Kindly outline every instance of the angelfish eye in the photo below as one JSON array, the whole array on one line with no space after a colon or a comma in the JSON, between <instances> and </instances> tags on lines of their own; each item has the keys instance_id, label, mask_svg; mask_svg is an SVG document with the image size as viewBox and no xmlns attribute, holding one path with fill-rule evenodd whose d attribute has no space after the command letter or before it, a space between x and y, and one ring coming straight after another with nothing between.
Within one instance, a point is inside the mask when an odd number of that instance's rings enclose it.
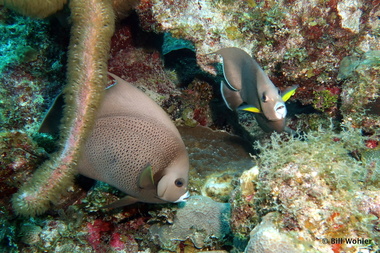
<instances>
[{"instance_id":1,"label":"angelfish eye","mask_svg":"<svg viewBox=\"0 0 380 253\"><path fill-rule=\"evenodd\" d=\"M278 88L278 95L281 95L281 92Z\"/></svg>"},{"instance_id":2,"label":"angelfish eye","mask_svg":"<svg viewBox=\"0 0 380 253\"><path fill-rule=\"evenodd\" d=\"M175 185L178 187L182 187L184 185L184 181L186 181L182 178L179 178L175 180Z\"/></svg>"},{"instance_id":3,"label":"angelfish eye","mask_svg":"<svg viewBox=\"0 0 380 253\"><path fill-rule=\"evenodd\" d=\"M265 92L262 97L262 101L265 102L269 101L268 100L268 98L265 94Z\"/></svg>"}]
</instances>

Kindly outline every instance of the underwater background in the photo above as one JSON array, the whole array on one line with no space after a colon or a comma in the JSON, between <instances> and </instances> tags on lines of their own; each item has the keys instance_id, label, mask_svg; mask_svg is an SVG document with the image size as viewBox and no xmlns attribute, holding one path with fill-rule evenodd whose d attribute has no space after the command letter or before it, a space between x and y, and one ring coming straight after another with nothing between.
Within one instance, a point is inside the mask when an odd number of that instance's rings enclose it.
<instances>
[{"instance_id":1,"label":"underwater background","mask_svg":"<svg viewBox=\"0 0 380 253\"><path fill-rule=\"evenodd\" d=\"M109 41L100 41L108 33L91 18L92 13L75 6L77 1L50 1L50 7L42 1L0 1L0 193L0 252L266 252L375 252L380 249L380 129L380 2L376 0L252 0L242 1L220 0L170 0L112 1L84 1L85 8L109 2L111 14L104 11L114 25ZM96 95L88 96L80 89L86 84L79 76L92 66L69 61L75 54L86 53L87 47L74 47L73 41L99 45L107 53L96 55L104 68L142 90L166 111L180 131L190 157L189 186L191 196L186 202L178 204L154 204L140 203L113 210L101 208L122 197L123 193L108 185L75 174L75 159L80 142L65 142L77 118L72 109L97 102L96 93L106 87L104 69L99 75L99 85L88 84ZM279 90L298 84L296 92L287 102L287 125L293 133L265 133L258 125L252 113L231 111L225 105L220 92L220 82L223 78L222 63L214 52L225 47L238 47L253 56ZM62 123L59 134L43 134L38 132L41 123L55 99L61 92L75 99L67 99L63 119L55 118L57 125ZM90 27L99 33L99 41L90 41L86 36L78 40L76 33L86 32ZM30 189L39 197L29 205L21 200ZM58 155L62 147L70 148L74 151L68 156ZM51 188L38 187L42 181L49 181ZM58 163L68 157L74 157L71 163ZM92 123L89 119L80 127L84 129ZM74 134L81 138L86 131L79 131ZM47 163L59 165L47 168L42 167Z\"/></svg>"}]
</instances>

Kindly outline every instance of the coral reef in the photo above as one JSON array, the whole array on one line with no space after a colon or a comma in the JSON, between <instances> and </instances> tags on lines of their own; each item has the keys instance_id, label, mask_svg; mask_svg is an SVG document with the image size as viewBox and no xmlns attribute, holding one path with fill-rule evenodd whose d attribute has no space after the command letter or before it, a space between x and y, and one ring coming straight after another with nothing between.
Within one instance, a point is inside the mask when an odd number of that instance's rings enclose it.
<instances>
[{"instance_id":1,"label":"coral reef","mask_svg":"<svg viewBox=\"0 0 380 253\"><path fill-rule=\"evenodd\" d=\"M118 23L110 44L109 70L143 90L166 110L177 125L198 126L181 130L191 158L190 187L191 194L206 195L215 201L231 203L231 213L222 219L225 225L229 222L231 238L220 233L214 238L203 231L180 230L180 241L170 241L178 236L165 237L163 233L170 227L177 228L192 217L196 224L209 221L209 217L195 215L199 211L209 211L193 204L197 198L201 204L222 207L229 206L199 196L192 198L187 208L174 205L157 206L140 204L119 210L100 209L123 195L109 186L99 182L94 184L79 177L74 185L72 176L64 190L68 196L54 198L58 205L36 218L16 216L10 204L11 194L16 192L48 156L41 148L52 151L56 149L53 138L35 134L45 111L64 83L65 49L68 43L67 29L57 25L56 19L35 20L17 15L0 5L0 23L2 51L0 55L1 150L0 173L0 252L106 252L158 252L164 248L186 252L197 252L203 250L242 252L253 245L265 252L273 252L281 241L297 252L353 252L378 249L380 208L379 188L379 74L380 26L378 1L351 0L313 1L292 0L274 1L250 1L209 0L192 1L142 0L131 17ZM215 57L208 54L226 46L237 46L252 54L280 89L296 84L301 86L289 104L289 127L307 132L298 131L296 136L263 134L250 114L232 115L224 107L218 93L218 80L202 71L213 73L220 68ZM222 132L199 127L204 125L216 130L236 131L232 122L239 120L248 133L260 140L253 149L237 138ZM113 1L117 18L124 18L136 1ZM323 239L340 238L365 238L369 243L359 244L334 243L324 244ZM69 127L63 129L60 146L71 148L79 143L63 142L69 134L79 134ZM85 91L81 93L70 91L66 93L86 99L85 105L96 104L97 99ZM50 1L58 10L64 1ZM75 48L72 43L70 49L70 64ZM79 63L78 71L83 73L84 65ZM106 80L98 80L100 88ZM99 32L103 26L96 26L95 31ZM108 56L99 61L106 64ZM101 44L105 52L109 45ZM79 30L88 25L80 23ZM342 118L345 126L339 126ZM88 122L81 127L92 125Z\"/></svg>"},{"instance_id":2,"label":"coral reef","mask_svg":"<svg viewBox=\"0 0 380 253\"><path fill-rule=\"evenodd\" d=\"M4 196L0 200L0 202L4 205L8 202L11 194L15 193L20 186L29 178L37 166L48 157L47 153L41 148L37 146L36 142L32 140L32 138L25 133L20 131L10 131L6 132L0 132L0 151L1 155L0 168L0 190Z\"/></svg>"},{"instance_id":3,"label":"coral reef","mask_svg":"<svg viewBox=\"0 0 380 253\"><path fill-rule=\"evenodd\" d=\"M259 218L266 220L265 216L274 212L279 212L273 222L278 231L280 238L284 235L291 238L296 248L301 247L319 252L338 252L334 248L339 246L339 250L347 252L356 252L361 245L339 243L339 245L332 243L327 245L321 240L335 238L364 238L376 243L379 239L377 228L377 221L380 215L377 211L378 203L373 198L378 194L379 178L379 166L367 164L355 159L350 153L367 151L366 142L367 137L363 137L360 131L347 125L340 133L336 133L330 129L319 129L319 131L312 131L299 137L287 137L287 141L277 134L272 134L270 142L256 143L261 152L257 161L259 166L257 179L250 184L242 183L232 202L232 229L236 235L247 236L246 226L255 227ZM253 246L262 235L262 226L273 226L265 222L252 230L251 237ZM244 210L250 213L250 223L238 216ZM261 252L273 252L269 248ZM248 191L250 197L246 198Z\"/></svg>"},{"instance_id":4,"label":"coral reef","mask_svg":"<svg viewBox=\"0 0 380 253\"><path fill-rule=\"evenodd\" d=\"M359 56L348 56L343 59L340 65L338 78L344 79L341 96L342 100L342 104L341 109L344 121L351 124L356 127L359 127L368 132L373 134L380 129L380 112L375 109L371 112L371 107L375 108L376 100L379 96L380 84L380 76L379 72L380 68L380 50L375 51L369 51Z\"/></svg>"},{"instance_id":5,"label":"coral reef","mask_svg":"<svg viewBox=\"0 0 380 253\"><path fill-rule=\"evenodd\" d=\"M316 7L310 8L299 1L294 1L290 7L286 1L278 5L265 1L259 3L219 1L212 3L205 1L199 1L198 6L174 1L169 5L164 1L143 1L137 8L142 27L148 30L156 32L170 32L173 36L187 39L193 43L196 49L198 63L205 69L209 68L205 65L211 61L204 59L207 54L225 46L237 46L254 52L263 64L272 70L271 75L275 83L283 84L302 83L301 91L297 99L306 104L314 102L317 108L324 110L333 107L335 99L339 92L333 85L333 81L336 76L338 62L354 49L360 50L377 49L378 45L372 32L376 30L377 24L373 18L376 12L360 1L352 6L347 2L339 2L317 3ZM209 111L187 106L180 106L181 117L186 124L193 126L199 123L210 126ZM71 124L70 117L64 117L68 119L65 125L70 125L79 131L71 131L69 127L68 132L77 134L83 130L83 134L78 134L83 137L86 131L80 126L76 127ZM74 155L80 143L69 142L62 142L62 146L71 147ZM94 109L97 103L94 95L84 105ZM368 20L368 26L362 26L357 22L346 22L353 19ZM91 112L83 112L89 121L81 126L90 126ZM339 42L332 44L332 48L322 48L325 44L334 40ZM60 159L72 156L64 154L57 154L54 159ZM316 93L310 94L315 86L321 86ZM173 19L173 14L182 13L179 18ZM331 98L327 94L326 90L333 90ZM74 94L73 89L68 88L64 91ZM25 11L30 8L25 6L18 10ZM179 45L183 48L190 48L189 45ZM350 36L349 44L343 42ZM106 36L106 32L98 31L101 35ZM59 9L59 3L51 3ZM316 49L324 50L316 55ZM75 156L68 160L75 162ZM71 95L67 94L69 104ZM66 132L63 139L70 135ZM107 51L107 46L100 46ZM193 22L188 22L189 16ZM254 25L251 20L257 20ZM104 84L104 79L98 81ZM201 11L203 15L196 15ZM78 25L84 27L86 23ZM317 101L320 97L324 101ZM75 9L71 7L73 14ZM69 60L70 64L75 61ZM84 96L75 94L82 98ZM69 70L69 73L76 73Z\"/></svg>"},{"instance_id":6,"label":"coral reef","mask_svg":"<svg viewBox=\"0 0 380 253\"><path fill-rule=\"evenodd\" d=\"M126 234L122 235L120 227L119 229L115 228L111 222L108 222L98 219L91 223L87 223L88 235L88 239L93 249L97 252L102 252L107 251L107 249L111 248L116 251L124 250L122 252L138 252L138 245L132 235ZM110 240L107 244L103 242L106 240Z\"/></svg>"},{"instance_id":7,"label":"coral reef","mask_svg":"<svg viewBox=\"0 0 380 253\"><path fill-rule=\"evenodd\" d=\"M235 238L234 239L234 245L235 249L239 249L239 251L243 251L246 245L246 241L247 237L252 229L258 224L259 218L258 214L257 214L252 201L256 191L259 172L259 168L255 166L250 169L243 172L240 177L238 187L236 187L232 193L230 198L231 208L231 217L230 221L231 229ZM237 241L241 241L238 246L236 243Z\"/></svg>"},{"instance_id":8,"label":"coral reef","mask_svg":"<svg viewBox=\"0 0 380 253\"><path fill-rule=\"evenodd\" d=\"M378 5L372 5L363 1L313 1L306 3L302 1L280 1L279 3L271 1L199 1L195 4L179 1L169 1L154 0L144 1L137 7L143 28L158 32L170 32L173 36L187 39L193 42L197 50L197 60L204 69L210 69L205 59L206 55L223 47L234 46L244 49L248 52L253 52L263 66L267 66L270 71L276 86L292 83L302 86L302 91L298 99L303 99L304 93L312 91L317 86L329 87L334 84L334 79L329 79L336 77L338 65L341 59L355 49L365 51L379 49L379 43L374 32L378 27L376 16Z\"/></svg>"},{"instance_id":9,"label":"coral reef","mask_svg":"<svg viewBox=\"0 0 380 253\"><path fill-rule=\"evenodd\" d=\"M180 74L186 71L179 72L172 68L165 68L166 65L174 64L175 59L166 61L161 56L160 51L178 51L179 49L174 50L175 45L165 45L171 49L166 49L164 44L159 43L162 37L156 34L143 32L139 30L136 31L135 27L138 23L136 17L132 16L123 21L123 26L117 28L112 39L111 48L111 55L109 61L109 71L138 87L165 109L177 125L197 126L195 125L209 126L213 124L211 116L210 102L213 97L213 90L209 83L195 77L193 73L185 77ZM183 91L179 92L178 87L184 87ZM152 41L152 43L147 45L145 41Z\"/></svg>"},{"instance_id":10,"label":"coral reef","mask_svg":"<svg viewBox=\"0 0 380 253\"><path fill-rule=\"evenodd\" d=\"M366 52L380 49L378 37L379 23L377 18L379 5L376 1L347 1L343 0L333 1L312 1L307 3L301 0L276 2L270 1L197 1L197 5L190 2L177 1L147 0L141 2L137 8L142 28L148 31L171 33L173 37L192 41L195 47L197 61L201 68L211 73L215 73L215 56L209 54L225 47L238 47L252 54L268 73L270 78L276 86L281 88L299 84L299 89L289 102L297 100L302 106L309 105L338 120L342 114L350 113L346 107L340 108L340 100L350 100L346 89L342 95L342 81L337 79L340 63L343 58L350 55L361 55ZM251 126L250 120L247 116L239 117L239 122L247 122L246 130L253 135L262 136L261 131L257 135L256 126ZM302 120L292 119L289 124L293 129L310 116L305 116ZM362 121L358 119L356 123L366 125L370 125L371 119ZM364 93L376 98L377 91L372 90ZM355 77L351 83L359 81ZM314 115L310 115L312 122ZM321 123L321 117L317 117Z\"/></svg>"},{"instance_id":11,"label":"coral reef","mask_svg":"<svg viewBox=\"0 0 380 253\"><path fill-rule=\"evenodd\" d=\"M153 224L150 229L150 233L153 239L160 244L163 249L174 251L178 246L180 242L190 239L196 248L212 247L218 244L223 244L223 240L229 235L230 231L228 222L230 209L229 204L219 203L214 201L207 197L201 196L191 196L188 201L180 205L172 224L169 225Z\"/></svg>"},{"instance_id":12,"label":"coral reef","mask_svg":"<svg viewBox=\"0 0 380 253\"><path fill-rule=\"evenodd\" d=\"M54 97L59 93L64 79L64 74L63 67L65 55L64 50L65 42L67 38L61 34L60 37L54 32L54 24L43 20L37 21L27 17L16 15L12 11L0 6L0 28L1 32L0 77L0 130L22 130L32 134L37 131L39 125L44 113Z\"/></svg>"}]
</instances>

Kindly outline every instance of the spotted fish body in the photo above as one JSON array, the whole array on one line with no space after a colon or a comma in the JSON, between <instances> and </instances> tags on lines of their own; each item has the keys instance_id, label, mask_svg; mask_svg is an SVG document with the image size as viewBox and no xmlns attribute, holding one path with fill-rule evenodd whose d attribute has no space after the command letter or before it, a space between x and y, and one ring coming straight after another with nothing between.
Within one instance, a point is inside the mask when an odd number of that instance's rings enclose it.
<instances>
[{"instance_id":1,"label":"spotted fish body","mask_svg":"<svg viewBox=\"0 0 380 253\"><path fill-rule=\"evenodd\" d=\"M285 118L287 113L286 109L285 102L295 92L296 86L290 88L282 94L273 84L265 73L260 67L255 60L244 51L238 48L224 48L215 52L223 57L223 71L226 82L222 81L221 86L221 90L222 96L228 108L232 110L242 110L255 113L255 117L260 126L264 131L269 132L275 131L282 132L285 127Z\"/></svg>"},{"instance_id":2,"label":"spotted fish body","mask_svg":"<svg viewBox=\"0 0 380 253\"><path fill-rule=\"evenodd\" d=\"M189 162L187 151L178 131L166 113L159 106L140 90L114 75L110 74L118 83L107 90L103 101L97 113L94 128L86 140L78 166L79 173L94 179L105 182L128 194L128 196L110 207L116 207L133 203L138 201L152 203L176 202L182 200L188 196L187 190Z\"/></svg>"}]
</instances>

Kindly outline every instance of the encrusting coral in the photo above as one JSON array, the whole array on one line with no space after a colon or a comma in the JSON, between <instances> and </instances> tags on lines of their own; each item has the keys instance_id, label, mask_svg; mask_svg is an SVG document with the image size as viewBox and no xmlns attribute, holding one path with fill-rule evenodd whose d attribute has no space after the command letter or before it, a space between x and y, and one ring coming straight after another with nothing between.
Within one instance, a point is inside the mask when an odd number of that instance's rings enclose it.
<instances>
[{"instance_id":1,"label":"encrusting coral","mask_svg":"<svg viewBox=\"0 0 380 253\"><path fill-rule=\"evenodd\" d=\"M67 106L64 111L60 144L61 150L54 154L50 160L46 162L37 170L32 179L21 188L18 193L13 196L12 203L16 212L23 215L33 215L40 214L46 211L52 202L54 203L73 181L75 173L75 167L78 157L78 151L88 130L92 124L93 116L102 96L107 78L107 61L110 45L110 40L114 30L114 16L111 1L77 1L70 1L72 26L70 48L68 63L68 83L64 91Z\"/></svg>"}]
</instances>

